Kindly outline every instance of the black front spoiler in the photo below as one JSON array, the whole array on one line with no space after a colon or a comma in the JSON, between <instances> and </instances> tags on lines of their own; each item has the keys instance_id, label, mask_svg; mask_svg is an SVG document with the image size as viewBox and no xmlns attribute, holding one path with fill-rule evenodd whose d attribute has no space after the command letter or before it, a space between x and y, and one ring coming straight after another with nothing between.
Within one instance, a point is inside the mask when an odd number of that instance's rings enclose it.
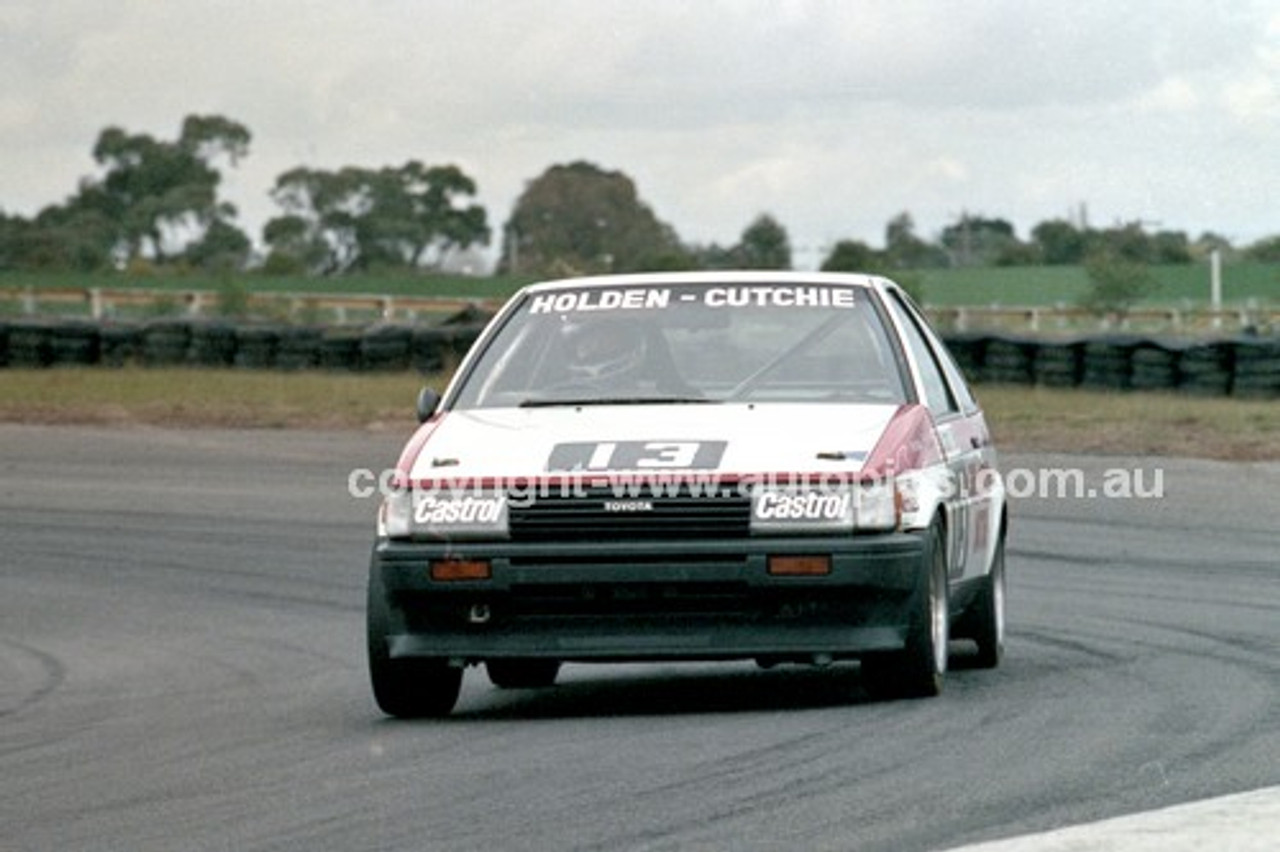
<instances>
[{"instance_id":1,"label":"black front spoiler","mask_svg":"<svg viewBox=\"0 0 1280 852\"><path fill-rule=\"evenodd\" d=\"M370 563L385 601L388 651L392 658L433 657L468 662L504 657L537 657L573 661L708 660L759 658L851 657L903 648L912 602L919 591L923 545L920 535L898 533L860 537L751 538L726 540L541 543L482 542L470 543L378 542ZM769 555L830 555L831 573L821 576L773 576L766 571ZM492 567L492 578L481 581L434 581L429 574L432 560L487 559Z\"/></svg>"}]
</instances>

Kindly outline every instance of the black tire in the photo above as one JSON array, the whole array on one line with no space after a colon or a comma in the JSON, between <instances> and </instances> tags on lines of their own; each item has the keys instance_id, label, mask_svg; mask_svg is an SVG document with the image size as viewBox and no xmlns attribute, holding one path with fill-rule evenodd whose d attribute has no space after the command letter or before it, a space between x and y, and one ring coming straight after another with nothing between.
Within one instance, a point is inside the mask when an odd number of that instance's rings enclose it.
<instances>
[{"instance_id":1,"label":"black tire","mask_svg":"<svg viewBox=\"0 0 1280 852\"><path fill-rule=\"evenodd\" d=\"M947 647L950 617L945 548L945 530L941 522L935 521L925 535L925 546L920 568L921 574L918 590L913 600L905 647L901 651L867 657L862 661L862 675L864 686L873 696L881 698L913 698L934 697L942 692L947 664Z\"/></svg>"},{"instance_id":2,"label":"black tire","mask_svg":"<svg viewBox=\"0 0 1280 852\"><path fill-rule=\"evenodd\" d=\"M462 668L450 666L447 660L438 658L391 659L388 653L387 638L390 619L382 586L374 570L370 576L367 606L367 644L369 669L373 694L378 707L388 715L403 718L424 718L448 716L459 698L463 672Z\"/></svg>"},{"instance_id":3,"label":"black tire","mask_svg":"<svg viewBox=\"0 0 1280 852\"><path fill-rule=\"evenodd\" d=\"M54 365L89 365L98 363L100 350L100 336L96 326L83 323L71 323L54 328L49 338L50 362Z\"/></svg>"},{"instance_id":4,"label":"black tire","mask_svg":"<svg viewBox=\"0 0 1280 852\"><path fill-rule=\"evenodd\" d=\"M266 369L274 366L279 339L279 330L273 327L261 326L240 327L236 334L236 345L234 363L236 367L255 369Z\"/></svg>"},{"instance_id":5,"label":"black tire","mask_svg":"<svg viewBox=\"0 0 1280 852\"><path fill-rule=\"evenodd\" d=\"M967 635L975 641L978 652L973 665L978 668L993 669L999 665L1004 653L1006 625L1005 620L1006 584L1005 561L1005 541L1003 535L997 544L990 571L967 618Z\"/></svg>"},{"instance_id":6,"label":"black tire","mask_svg":"<svg viewBox=\"0 0 1280 852\"><path fill-rule=\"evenodd\" d=\"M403 327L388 326L371 329L362 337L359 348L361 368L365 370L406 370L410 364L412 333L410 329Z\"/></svg>"},{"instance_id":7,"label":"black tire","mask_svg":"<svg viewBox=\"0 0 1280 852\"><path fill-rule=\"evenodd\" d=\"M53 359L51 344L52 326L38 321L27 321L10 327L8 349L8 363L12 366L22 368L48 367Z\"/></svg>"},{"instance_id":8,"label":"black tire","mask_svg":"<svg viewBox=\"0 0 1280 852\"><path fill-rule=\"evenodd\" d=\"M360 337L341 329L326 332L322 338L318 350L319 366L326 369L341 370L355 370L359 368L360 352Z\"/></svg>"},{"instance_id":9,"label":"black tire","mask_svg":"<svg viewBox=\"0 0 1280 852\"><path fill-rule=\"evenodd\" d=\"M151 367L175 366L186 363L191 338L191 324L180 321L165 321L161 320L149 324L141 331L141 353L144 365Z\"/></svg>"},{"instance_id":10,"label":"black tire","mask_svg":"<svg viewBox=\"0 0 1280 852\"><path fill-rule=\"evenodd\" d=\"M558 660L534 659L494 659L486 662L486 670L489 678L495 687L506 689L533 689L551 687L554 683L561 665Z\"/></svg>"},{"instance_id":11,"label":"black tire","mask_svg":"<svg viewBox=\"0 0 1280 852\"><path fill-rule=\"evenodd\" d=\"M287 370L299 370L312 368L318 363L322 332L320 328L310 327L286 328L281 332L276 355L276 368Z\"/></svg>"}]
</instances>

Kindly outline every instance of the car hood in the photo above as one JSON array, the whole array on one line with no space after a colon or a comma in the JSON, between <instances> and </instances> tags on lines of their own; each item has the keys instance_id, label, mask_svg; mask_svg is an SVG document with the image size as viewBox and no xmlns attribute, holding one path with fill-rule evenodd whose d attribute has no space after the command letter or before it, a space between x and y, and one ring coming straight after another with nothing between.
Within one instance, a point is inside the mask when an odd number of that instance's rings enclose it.
<instances>
[{"instance_id":1,"label":"car hood","mask_svg":"<svg viewBox=\"0 0 1280 852\"><path fill-rule=\"evenodd\" d=\"M792 473L859 473L899 408L895 405L837 404L719 404L599 405L487 409L446 412L424 425L399 465L416 483L431 480L530 478L567 473L634 473L663 474L692 470L720 475Z\"/></svg>"}]
</instances>

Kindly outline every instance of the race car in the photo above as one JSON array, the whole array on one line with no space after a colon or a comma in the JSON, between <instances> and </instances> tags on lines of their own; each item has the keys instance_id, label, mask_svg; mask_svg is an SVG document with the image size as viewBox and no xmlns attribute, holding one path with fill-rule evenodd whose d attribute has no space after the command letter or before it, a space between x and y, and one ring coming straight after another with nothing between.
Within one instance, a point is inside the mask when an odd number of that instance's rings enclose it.
<instances>
[{"instance_id":1,"label":"race car","mask_svg":"<svg viewBox=\"0 0 1280 852\"><path fill-rule=\"evenodd\" d=\"M864 690L885 698L934 696L942 691L951 640L969 639L972 667L995 667L1004 647L1006 500L983 412L944 346L904 290L885 277L831 273L717 271L581 278L537 283L519 291L487 325L441 395L426 387L418 400L419 427L399 457L379 511L368 579L367 651L374 698L382 711L396 717L444 716L453 711L466 667L481 665L499 688L549 688L566 662L753 660L764 666L858 660Z\"/></svg>"}]
</instances>

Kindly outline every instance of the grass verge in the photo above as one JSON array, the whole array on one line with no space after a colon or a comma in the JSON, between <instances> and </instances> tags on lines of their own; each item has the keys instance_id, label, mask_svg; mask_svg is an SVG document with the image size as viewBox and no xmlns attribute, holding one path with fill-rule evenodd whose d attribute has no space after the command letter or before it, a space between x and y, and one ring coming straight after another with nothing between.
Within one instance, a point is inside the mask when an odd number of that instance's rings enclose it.
<instances>
[{"instance_id":1,"label":"grass verge","mask_svg":"<svg viewBox=\"0 0 1280 852\"><path fill-rule=\"evenodd\" d=\"M384 425L413 427L414 401L423 379L412 373L370 374L200 369L96 368L57 368L44 370L0 369L0 422L48 424L148 425L184 427L368 429Z\"/></svg>"},{"instance_id":2,"label":"grass verge","mask_svg":"<svg viewBox=\"0 0 1280 852\"><path fill-rule=\"evenodd\" d=\"M0 422L46 424L151 425L177 427L413 429L413 402L423 379L414 373L369 374L182 369L144 369L60 368L45 370L0 369ZM1239 460L1280 460L1280 406L1273 401L1208 398L1149 393L1111 393L988 385L977 389L998 446L1002 451L1042 451L1175 456ZM442 388L443 376L429 381Z\"/></svg>"},{"instance_id":3,"label":"grass verge","mask_svg":"<svg viewBox=\"0 0 1280 852\"><path fill-rule=\"evenodd\" d=\"M1280 461L1280 404L1270 401L1145 392L1108 392L982 385L976 389L997 446L1005 450L1169 456L1244 461Z\"/></svg>"}]
</instances>

